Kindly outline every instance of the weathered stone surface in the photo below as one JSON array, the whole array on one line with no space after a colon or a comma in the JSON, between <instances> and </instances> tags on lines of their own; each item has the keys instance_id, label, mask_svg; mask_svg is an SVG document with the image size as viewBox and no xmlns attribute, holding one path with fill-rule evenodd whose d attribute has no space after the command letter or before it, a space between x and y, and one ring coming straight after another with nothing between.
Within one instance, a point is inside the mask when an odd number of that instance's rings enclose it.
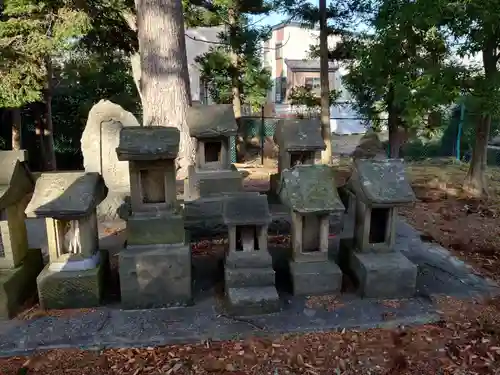
<instances>
[{"instance_id":1,"label":"weathered stone surface","mask_svg":"<svg viewBox=\"0 0 500 375\"><path fill-rule=\"evenodd\" d=\"M99 265L94 269L79 271L53 271L49 269L50 265L49 263L38 276L37 281L39 299L41 307L46 309L85 308L99 306L101 301L103 288L103 281L109 268L108 255L107 251L101 250Z\"/></svg>"},{"instance_id":2,"label":"weathered stone surface","mask_svg":"<svg viewBox=\"0 0 500 375\"><path fill-rule=\"evenodd\" d=\"M229 193L239 192L243 189L241 172L231 170L211 171L195 171L194 168L190 168L188 178L185 182L185 200L191 200Z\"/></svg>"},{"instance_id":3,"label":"weathered stone surface","mask_svg":"<svg viewBox=\"0 0 500 375\"><path fill-rule=\"evenodd\" d=\"M127 160L153 160L176 159L179 148L180 134L178 128L157 126L150 126L148 127L133 127L123 128L120 132L120 137L119 144L116 150L118 156L118 160L122 161Z\"/></svg>"},{"instance_id":4,"label":"weathered stone surface","mask_svg":"<svg viewBox=\"0 0 500 375\"><path fill-rule=\"evenodd\" d=\"M280 186L280 197L283 203L293 210L301 214L307 214L311 213L320 214L327 214L337 212L344 212L345 208L340 200L334 181L334 171L332 167L325 165L298 165L291 169L283 170Z\"/></svg>"},{"instance_id":5,"label":"weathered stone surface","mask_svg":"<svg viewBox=\"0 0 500 375\"><path fill-rule=\"evenodd\" d=\"M187 121L191 136L198 138L213 138L221 136L229 137L237 134L237 125L233 109L231 104L218 104L216 105L194 105L187 110Z\"/></svg>"},{"instance_id":6,"label":"weathered stone surface","mask_svg":"<svg viewBox=\"0 0 500 375\"><path fill-rule=\"evenodd\" d=\"M185 243L185 238L184 221L182 216L172 215L149 216L133 214L129 219L127 223L127 229L128 235L127 242L129 246L136 245L174 244Z\"/></svg>"},{"instance_id":7,"label":"weathered stone surface","mask_svg":"<svg viewBox=\"0 0 500 375\"><path fill-rule=\"evenodd\" d=\"M396 252L383 254L371 253L360 253L355 251L351 251L349 259L349 265L351 270L359 284L359 292L363 297L370 298L401 298L410 297L415 295L417 275L417 266L400 253Z\"/></svg>"},{"instance_id":8,"label":"weathered stone surface","mask_svg":"<svg viewBox=\"0 0 500 375\"><path fill-rule=\"evenodd\" d=\"M102 178L98 173L90 172L57 172L53 173L44 173L37 179L32 199L28 205L25 212L30 217L49 217L63 220L88 216L105 197L107 193L107 189Z\"/></svg>"},{"instance_id":9,"label":"weathered stone surface","mask_svg":"<svg viewBox=\"0 0 500 375\"><path fill-rule=\"evenodd\" d=\"M91 108L81 140L81 146L85 171L90 172L97 172L102 175L106 185L110 191L117 191L130 192L130 185L128 163L125 161L119 161L116 152L119 142L119 134L121 129L125 127L136 127L140 126L137 120L132 113L125 111L121 106L106 100L101 100Z\"/></svg>"},{"instance_id":10,"label":"weathered stone surface","mask_svg":"<svg viewBox=\"0 0 500 375\"><path fill-rule=\"evenodd\" d=\"M290 270L292 278L293 288L293 292L295 296L314 295L339 294L342 283L342 273L339 267L335 263L328 261L321 262L290 262Z\"/></svg>"},{"instance_id":11,"label":"weathered stone surface","mask_svg":"<svg viewBox=\"0 0 500 375\"><path fill-rule=\"evenodd\" d=\"M260 287L270 286L275 284L275 272L270 265L266 268L233 268L225 267L225 281L226 287L231 288Z\"/></svg>"},{"instance_id":12,"label":"weathered stone surface","mask_svg":"<svg viewBox=\"0 0 500 375\"><path fill-rule=\"evenodd\" d=\"M324 150L326 147L321 135L321 127L319 119L287 119L285 120L280 120L281 124L278 127L279 130L277 136L280 147L289 152L292 151L317 151Z\"/></svg>"},{"instance_id":13,"label":"weathered stone surface","mask_svg":"<svg viewBox=\"0 0 500 375\"><path fill-rule=\"evenodd\" d=\"M143 308L162 307L185 304L190 304L192 300L191 261L191 250L189 245L154 245L150 246L135 246L129 247L119 252L121 300L123 308Z\"/></svg>"},{"instance_id":14,"label":"weathered stone surface","mask_svg":"<svg viewBox=\"0 0 500 375\"><path fill-rule=\"evenodd\" d=\"M360 140L360 142L351 155L355 159L386 159L386 152L384 149L383 145L378 136L375 132L367 132Z\"/></svg>"},{"instance_id":15,"label":"weathered stone surface","mask_svg":"<svg viewBox=\"0 0 500 375\"><path fill-rule=\"evenodd\" d=\"M265 268L272 267L272 257L268 251L234 251L229 253L225 260L226 267L231 268Z\"/></svg>"},{"instance_id":16,"label":"weathered stone surface","mask_svg":"<svg viewBox=\"0 0 500 375\"><path fill-rule=\"evenodd\" d=\"M249 225L266 225L271 222L271 218L266 194L265 196L258 193L248 192L249 193L234 194L227 197L224 203L223 213L223 217L225 224L230 226Z\"/></svg>"},{"instance_id":17,"label":"weathered stone surface","mask_svg":"<svg viewBox=\"0 0 500 375\"><path fill-rule=\"evenodd\" d=\"M357 198L362 200L369 205L393 205L404 204L412 202L416 199L406 174L404 165L402 160L398 159L377 160L371 159L359 159L354 161L353 168L353 174L350 181L355 194Z\"/></svg>"},{"instance_id":18,"label":"weathered stone surface","mask_svg":"<svg viewBox=\"0 0 500 375\"><path fill-rule=\"evenodd\" d=\"M101 222L110 222L120 220L127 220L131 213L131 204L130 191L125 192L121 191L108 191L106 198L98 205L96 210L98 219Z\"/></svg>"},{"instance_id":19,"label":"weathered stone surface","mask_svg":"<svg viewBox=\"0 0 500 375\"><path fill-rule=\"evenodd\" d=\"M28 298L33 296L36 292L36 279L43 267L43 259L40 249L30 249L24 258L22 264L15 268L11 269L4 269L0 270L0 319L5 319L12 318L26 300Z\"/></svg>"},{"instance_id":20,"label":"weathered stone surface","mask_svg":"<svg viewBox=\"0 0 500 375\"><path fill-rule=\"evenodd\" d=\"M2 167L0 170L0 210L16 203L24 199L27 194L31 193L34 189L35 184L26 162L19 160L26 157L26 152L8 151L0 151L0 164Z\"/></svg>"},{"instance_id":21,"label":"weathered stone surface","mask_svg":"<svg viewBox=\"0 0 500 375\"><path fill-rule=\"evenodd\" d=\"M274 313L280 311L280 303L279 296L274 286L267 286L269 287L241 288L229 288L227 295L228 304L227 305L228 312L232 315L239 316L243 316Z\"/></svg>"}]
</instances>

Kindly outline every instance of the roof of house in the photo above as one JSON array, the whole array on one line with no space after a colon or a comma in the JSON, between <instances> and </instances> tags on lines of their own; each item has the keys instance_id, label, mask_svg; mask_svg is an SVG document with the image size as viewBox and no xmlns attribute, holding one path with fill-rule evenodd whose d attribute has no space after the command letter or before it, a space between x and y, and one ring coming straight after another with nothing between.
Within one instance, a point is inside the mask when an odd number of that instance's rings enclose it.
<instances>
[{"instance_id":1,"label":"roof of house","mask_svg":"<svg viewBox=\"0 0 500 375\"><path fill-rule=\"evenodd\" d=\"M187 110L187 122L191 137L202 138L227 137L236 135L238 129L234 113L232 104L218 104L214 105L192 104L194 105Z\"/></svg>"},{"instance_id":2,"label":"roof of house","mask_svg":"<svg viewBox=\"0 0 500 375\"><path fill-rule=\"evenodd\" d=\"M223 209L223 219L226 225L234 225L238 226L245 225L268 225L271 221L271 216L268 205L267 196L254 192L246 192L233 194L225 199Z\"/></svg>"},{"instance_id":3,"label":"roof of house","mask_svg":"<svg viewBox=\"0 0 500 375\"><path fill-rule=\"evenodd\" d=\"M122 161L137 160L156 160L175 159L178 153L180 136L178 128L159 126L150 126L148 127L126 127L120 130L120 135L119 144L116 149L118 160Z\"/></svg>"},{"instance_id":4,"label":"roof of house","mask_svg":"<svg viewBox=\"0 0 500 375\"><path fill-rule=\"evenodd\" d=\"M355 159L353 165L353 173L350 182L355 194L366 204L373 206L395 206L414 202L416 198L406 174L405 168L402 160L398 159L388 159L384 160L368 159Z\"/></svg>"},{"instance_id":5,"label":"roof of house","mask_svg":"<svg viewBox=\"0 0 500 375\"><path fill-rule=\"evenodd\" d=\"M320 71L320 59L300 59L302 60L294 59L285 59L285 65L293 71L315 72ZM338 69L338 65L333 62L329 61L329 71L335 71Z\"/></svg>"},{"instance_id":6,"label":"roof of house","mask_svg":"<svg viewBox=\"0 0 500 375\"><path fill-rule=\"evenodd\" d=\"M311 213L320 215L336 212L343 212L345 208L339 197L335 181L335 174L334 170L331 166L323 165L298 165L290 169L282 171L279 195L283 203L294 211L304 215Z\"/></svg>"},{"instance_id":7,"label":"roof of house","mask_svg":"<svg viewBox=\"0 0 500 375\"><path fill-rule=\"evenodd\" d=\"M75 220L90 215L95 208L107 196L107 190L102 177L98 172L57 172L55 173L44 173L37 179L33 196L25 211L29 217L45 217L63 220Z\"/></svg>"},{"instance_id":8,"label":"roof of house","mask_svg":"<svg viewBox=\"0 0 500 375\"><path fill-rule=\"evenodd\" d=\"M286 22L282 22L271 27L272 31L277 30L286 27L303 27L303 25L301 22L295 21L290 21ZM314 29L318 29L317 27Z\"/></svg>"}]
</instances>

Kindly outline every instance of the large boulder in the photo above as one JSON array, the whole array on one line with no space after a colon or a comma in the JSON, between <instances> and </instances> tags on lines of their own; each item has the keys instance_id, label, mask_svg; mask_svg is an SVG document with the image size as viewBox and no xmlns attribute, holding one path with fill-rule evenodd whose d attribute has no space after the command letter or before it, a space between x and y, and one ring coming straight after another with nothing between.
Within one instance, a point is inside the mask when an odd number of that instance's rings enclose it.
<instances>
[{"instance_id":1,"label":"large boulder","mask_svg":"<svg viewBox=\"0 0 500 375\"><path fill-rule=\"evenodd\" d=\"M99 219L103 221L122 219L126 219L129 213L130 189L128 162L118 160L116 151L119 141L120 130L124 127L135 126L141 126L134 115L113 102L106 100L101 100L91 108L81 140L81 146L84 162L84 167L87 172L98 172L102 175L108 189L108 196L97 208Z\"/></svg>"}]
</instances>

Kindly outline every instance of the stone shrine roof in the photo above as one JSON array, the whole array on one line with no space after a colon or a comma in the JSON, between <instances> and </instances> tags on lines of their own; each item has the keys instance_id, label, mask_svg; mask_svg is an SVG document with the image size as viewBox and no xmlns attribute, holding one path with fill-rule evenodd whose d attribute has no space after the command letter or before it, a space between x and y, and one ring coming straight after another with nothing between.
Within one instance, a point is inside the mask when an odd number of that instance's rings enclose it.
<instances>
[{"instance_id":1,"label":"stone shrine roof","mask_svg":"<svg viewBox=\"0 0 500 375\"><path fill-rule=\"evenodd\" d=\"M334 171L332 167L325 165L298 165L290 169L286 169L282 172L279 195L283 203L288 206L292 210L301 214L307 214L311 213L318 214L327 214L340 211L344 212L345 208L340 199L336 187Z\"/></svg>"},{"instance_id":2,"label":"stone shrine roof","mask_svg":"<svg viewBox=\"0 0 500 375\"><path fill-rule=\"evenodd\" d=\"M232 194L225 199L223 209L223 219L226 225L234 225L238 226L245 225L268 225L271 221L271 216L268 205L267 196L254 192L246 192L241 193L236 193Z\"/></svg>"},{"instance_id":3,"label":"stone shrine roof","mask_svg":"<svg viewBox=\"0 0 500 375\"><path fill-rule=\"evenodd\" d=\"M287 152L296 151L317 151L324 150L326 147L321 135L321 127L319 119L289 119L280 121L278 134L276 139L280 142L279 146L284 148Z\"/></svg>"},{"instance_id":4,"label":"stone shrine roof","mask_svg":"<svg viewBox=\"0 0 500 375\"><path fill-rule=\"evenodd\" d=\"M95 208L107 195L107 189L100 174L96 172L56 172L54 173L44 173L37 179L33 196L25 211L29 217L46 217L64 220L75 220L90 215Z\"/></svg>"},{"instance_id":5,"label":"stone shrine roof","mask_svg":"<svg viewBox=\"0 0 500 375\"><path fill-rule=\"evenodd\" d=\"M20 200L33 191L35 184L32 176L26 163L27 155L25 150L19 151L0 151L0 210L4 209Z\"/></svg>"},{"instance_id":6,"label":"stone shrine roof","mask_svg":"<svg viewBox=\"0 0 500 375\"><path fill-rule=\"evenodd\" d=\"M209 105L195 104L187 110L187 122L191 136L199 139L221 137L228 137L236 135L238 130L233 108L231 104L226 104Z\"/></svg>"},{"instance_id":7,"label":"stone shrine roof","mask_svg":"<svg viewBox=\"0 0 500 375\"><path fill-rule=\"evenodd\" d=\"M416 198L406 174L404 164L402 160L398 159L374 160L376 159L356 159L353 164L353 173L350 181L355 194L365 203L369 205L392 206L414 202Z\"/></svg>"},{"instance_id":8,"label":"stone shrine roof","mask_svg":"<svg viewBox=\"0 0 500 375\"><path fill-rule=\"evenodd\" d=\"M179 130L173 127L148 126L150 127L126 127L121 129L120 134L119 144L116 149L118 160L122 161L135 160L140 160L144 161L155 160L176 159L179 149L180 135Z\"/></svg>"}]
</instances>

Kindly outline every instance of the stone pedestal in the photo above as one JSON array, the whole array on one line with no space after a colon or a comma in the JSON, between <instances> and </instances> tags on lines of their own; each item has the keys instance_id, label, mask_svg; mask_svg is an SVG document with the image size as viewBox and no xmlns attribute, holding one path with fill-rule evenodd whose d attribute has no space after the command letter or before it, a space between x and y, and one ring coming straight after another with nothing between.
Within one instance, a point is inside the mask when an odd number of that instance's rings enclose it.
<instances>
[{"instance_id":1,"label":"stone pedestal","mask_svg":"<svg viewBox=\"0 0 500 375\"><path fill-rule=\"evenodd\" d=\"M191 250L189 245L173 245L159 244L146 246L130 246L123 250L119 254L121 299L123 308L149 308L188 305L192 303L191 258Z\"/></svg>"},{"instance_id":2,"label":"stone pedestal","mask_svg":"<svg viewBox=\"0 0 500 375\"><path fill-rule=\"evenodd\" d=\"M293 292L295 296L316 295L336 294L339 293L342 285L342 272L337 264L332 261L328 260L328 255L322 253L322 256L319 256L315 259L298 259L290 263L290 270L293 286Z\"/></svg>"},{"instance_id":3,"label":"stone pedestal","mask_svg":"<svg viewBox=\"0 0 500 375\"><path fill-rule=\"evenodd\" d=\"M239 171L235 170L197 170L192 165L188 170L188 177L184 182L184 197L185 201L195 200L202 198L219 197L223 198L223 193L230 193L242 191L242 177Z\"/></svg>"}]
</instances>

